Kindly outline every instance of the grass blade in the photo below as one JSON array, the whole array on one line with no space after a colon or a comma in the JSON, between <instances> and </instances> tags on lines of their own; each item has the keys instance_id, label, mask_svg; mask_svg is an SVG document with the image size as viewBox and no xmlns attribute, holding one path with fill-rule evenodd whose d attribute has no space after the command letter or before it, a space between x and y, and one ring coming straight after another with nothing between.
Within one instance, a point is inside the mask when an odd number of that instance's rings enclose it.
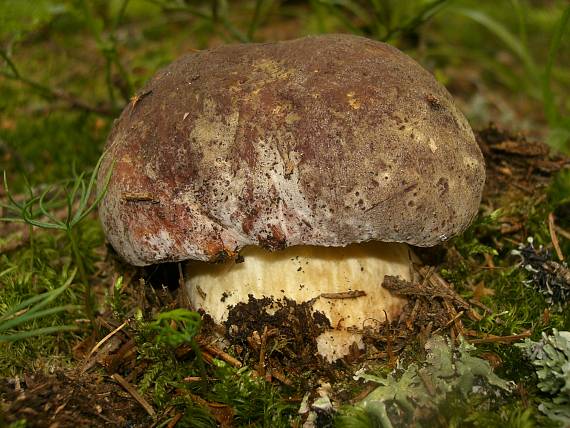
<instances>
[{"instance_id":1,"label":"grass blade","mask_svg":"<svg viewBox=\"0 0 570 428\"><path fill-rule=\"evenodd\" d=\"M36 329L28 331L21 332L9 335L0 336L0 342L14 342L22 339L31 337L35 336L46 335L56 333L72 331L79 331L81 327L72 325L65 325L61 326L54 326Z\"/></svg>"},{"instance_id":2,"label":"grass blade","mask_svg":"<svg viewBox=\"0 0 570 428\"><path fill-rule=\"evenodd\" d=\"M476 22L484 27L500 39L523 63L527 70L535 81L539 82L539 75L534 61L529 51L507 28L484 13L477 10L456 7L449 10L468 18Z\"/></svg>"},{"instance_id":3,"label":"grass blade","mask_svg":"<svg viewBox=\"0 0 570 428\"><path fill-rule=\"evenodd\" d=\"M97 195L95 202L88 208L87 207L91 195L95 186L96 182L103 160L107 153L105 151L98 160L91 174L88 185L86 190L82 192L82 196L76 212L69 224L71 227L78 223L90 213L100 201L104 194L111 176L113 164L110 167L105 180L105 185L101 195ZM83 176L81 176L81 181L83 181Z\"/></svg>"},{"instance_id":4,"label":"grass blade","mask_svg":"<svg viewBox=\"0 0 570 428\"><path fill-rule=\"evenodd\" d=\"M76 268L71 272L69 277L63 285L55 289L30 298L19 304L8 309L5 313L0 316L0 321L3 321L9 318L14 314L23 309L37 302L42 302L32 308L32 310L39 310L58 296L66 289L70 286L74 278L76 273Z\"/></svg>"},{"instance_id":5,"label":"grass blade","mask_svg":"<svg viewBox=\"0 0 570 428\"><path fill-rule=\"evenodd\" d=\"M569 23L570 19L570 5L568 5L564 11L556 28L550 44L547 60L542 80L543 98L545 113L551 126L555 124L559 120L559 115L557 111L551 86L551 77L555 59L560 48L562 38Z\"/></svg>"},{"instance_id":6,"label":"grass blade","mask_svg":"<svg viewBox=\"0 0 570 428\"><path fill-rule=\"evenodd\" d=\"M70 305L59 306L35 312L29 311L23 314L9 320L0 323L0 331L8 330L18 326L29 321L46 316L62 312L69 312L81 309L81 305L74 305L70 304Z\"/></svg>"},{"instance_id":7,"label":"grass blade","mask_svg":"<svg viewBox=\"0 0 570 428\"><path fill-rule=\"evenodd\" d=\"M88 215L94 210L101 201L105 195L108 188L113 171L114 165L114 160L109 168L104 180L103 188L99 194L97 194L96 198L90 206L82 212L78 210L76 216L74 217L72 225L80 222ZM98 171L99 169L99 164L95 170ZM94 171L94 177L96 175ZM92 190L88 190L89 193Z\"/></svg>"}]
</instances>

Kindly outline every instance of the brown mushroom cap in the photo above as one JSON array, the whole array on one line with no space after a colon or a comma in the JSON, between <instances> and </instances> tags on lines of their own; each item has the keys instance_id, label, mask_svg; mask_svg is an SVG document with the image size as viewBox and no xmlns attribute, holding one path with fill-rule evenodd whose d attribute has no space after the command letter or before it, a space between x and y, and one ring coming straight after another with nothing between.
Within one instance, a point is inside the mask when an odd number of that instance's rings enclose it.
<instances>
[{"instance_id":1,"label":"brown mushroom cap","mask_svg":"<svg viewBox=\"0 0 570 428\"><path fill-rule=\"evenodd\" d=\"M114 169L107 193L100 206L100 216L109 242L130 264L141 265L189 259L212 260L223 254L232 254L248 244L274 249L297 245L341 246L370 240L404 242L419 246L431 246L464 230L477 212L484 180L484 162L470 127L444 87L412 59L389 45L351 35L323 35L276 43L231 45L186 55L159 72L123 112L110 135L100 181L114 160Z\"/></svg>"}]
</instances>

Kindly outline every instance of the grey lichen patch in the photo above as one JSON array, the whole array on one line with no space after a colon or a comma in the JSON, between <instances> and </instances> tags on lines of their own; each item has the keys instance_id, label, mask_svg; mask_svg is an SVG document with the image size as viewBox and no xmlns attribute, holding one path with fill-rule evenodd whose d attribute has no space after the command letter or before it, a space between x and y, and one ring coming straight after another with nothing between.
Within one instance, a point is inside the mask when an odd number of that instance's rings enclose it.
<instances>
[{"instance_id":1,"label":"grey lichen patch","mask_svg":"<svg viewBox=\"0 0 570 428\"><path fill-rule=\"evenodd\" d=\"M490 404L503 394L508 394L513 391L515 385L498 377L493 371L488 362L471 354L476 348L462 340L457 348L452 347L443 337L435 336L428 340L425 346L427 352L426 361L421 364L411 364L404 370L396 370L386 376L378 376L371 374L359 374L355 377L378 385L367 397L353 406L343 408L336 422L336 426L353 426L354 414L360 414L360 420L369 422L361 426L369 426L376 422L375 426L387 427L398 426L433 426L436 419L439 414L441 405L454 399L475 401Z\"/></svg>"},{"instance_id":2,"label":"grey lichen patch","mask_svg":"<svg viewBox=\"0 0 570 428\"><path fill-rule=\"evenodd\" d=\"M109 241L127 261L139 265L187 259L212 260L222 254L232 254L247 245L260 245L271 250L296 245L342 246L367 240L398 241L426 247L463 231L477 211L484 179L484 162L471 130L445 89L417 63L391 46L354 36L328 35L269 44L230 45L186 56L160 71L141 92L148 94L134 106L129 105L116 123L108 141L109 156L101 171L102 178L113 159L115 163L113 178L99 211ZM124 203L120 195L130 192L148 192L157 203Z\"/></svg>"}]
</instances>

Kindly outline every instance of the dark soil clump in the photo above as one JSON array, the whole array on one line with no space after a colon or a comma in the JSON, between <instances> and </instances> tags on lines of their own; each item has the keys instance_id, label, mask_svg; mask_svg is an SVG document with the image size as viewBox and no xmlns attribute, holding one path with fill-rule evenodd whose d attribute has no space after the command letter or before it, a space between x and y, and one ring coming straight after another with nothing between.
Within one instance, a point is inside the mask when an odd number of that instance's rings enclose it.
<instances>
[{"instance_id":1,"label":"dark soil clump","mask_svg":"<svg viewBox=\"0 0 570 428\"><path fill-rule=\"evenodd\" d=\"M267 357L267 366L279 370L299 373L315 370L320 371L323 366L322 361L317 352L316 338L323 332L331 327L329 321L321 312L313 313L310 301L300 304L288 299L282 300L275 300L268 298L256 299L250 294L248 303L241 303L235 306L230 310L228 319L224 324L226 328L226 335L242 359L251 359L262 362L260 355Z\"/></svg>"}]
</instances>

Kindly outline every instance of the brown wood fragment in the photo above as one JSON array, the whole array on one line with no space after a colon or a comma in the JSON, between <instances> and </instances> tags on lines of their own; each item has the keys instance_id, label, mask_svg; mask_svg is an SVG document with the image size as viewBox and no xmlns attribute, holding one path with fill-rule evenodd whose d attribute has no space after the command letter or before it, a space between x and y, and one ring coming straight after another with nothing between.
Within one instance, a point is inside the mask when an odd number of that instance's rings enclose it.
<instances>
[{"instance_id":1,"label":"brown wood fragment","mask_svg":"<svg viewBox=\"0 0 570 428\"><path fill-rule=\"evenodd\" d=\"M546 157L549 153L549 148L544 144L537 142L533 143L525 141L506 140L491 146L493 151L513 155L517 155L527 157Z\"/></svg>"},{"instance_id":2,"label":"brown wood fragment","mask_svg":"<svg viewBox=\"0 0 570 428\"><path fill-rule=\"evenodd\" d=\"M90 356L99 349L99 347L103 345L104 343L121 330L128 324L127 320L120 325L108 334L95 345L91 350L88 356L89 357Z\"/></svg>"},{"instance_id":3,"label":"brown wood fragment","mask_svg":"<svg viewBox=\"0 0 570 428\"><path fill-rule=\"evenodd\" d=\"M263 332L261 336L261 343L259 356L258 371L261 377L265 377L265 357L266 347L268 335L268 328L265 324Z\"/></svg>"},{"instance_id":4,"label":"brown wood fragment","mask_svg":"<svg viewBox=\"0 0 570 428\"><path fill-rule=\"evenodd\" d=\"M143 396L125 379L119 374L115 372L111 377L117 382L137 401L145 410L152 418L156 414L153 408Z\"/></svg>"},{"instance_id":5,"label":"brown wood fragment","mask_svg":"<svg viewBox=\"0 0 570 428\"><path fill-rule=\"evenodd\" d=\"M416 316L417 313L421 303L421 299L416 299L414 306L410 315L406 320L406 325L408 329L409 330L413 330L414 323Z\"/></svg>"},{"instance_id":6,"label":"brown wood fragment","mask_svg":"<svg viewBox=\"0 0 570 428\"><path fill-rule=\"evenodd\" d=\"M366 296L365 292L361 290L354 290L350 291L334 293L323 293L318 296L327 299L351 299Z\"/></svg>"},{"instance_id":7,"label":"brown wood fragment","mask_svg":"<svg viewBox=\"0 0 570 428\"><path fill-rule=\"evenodd\" d=\"M200 341L200 347L207 352L218 357L232 366L240 369L243 365L241 362L229 354L212 344L202 343Z\"/></svg>"},{"instance_id":8,"label":"brown wood fragment","mask_svg":"<svg viewBox=\"0 0 570 428\"><path fill-rule=\"evenodd\" d=\"M407 296L421 296L429 298L434 298L436 297L452 301L465 309L469 309L469 304L454 291L437 273L432 273L428 278L424 286L400 279L402 278L386 275L383 280L382 286L396 295ZM422 267L419 270L420 275L425 279L429 270Z\"/></svg>"},{"instance_id":9,"label":"brown wood fragment","mask_svg":"<svg viewBox=\"0 0 570 428\"><path fill-rule=\"evenodd\" d=\"M149 193L145 192L126 192L122 194L122 200L126 202L149 202L153 204L157 204L160 202Z\"/></svg>"},{"instance_id":10,"label":"brown wood fragment","mask_svg":"<svg viewBox=\"0 0 570 428\"><path fill-rule=\"evenodd\" d=\"M560 261L564 261L564 256L561 250L557 235L556 233L555 222L554 214L551 212L548 216L548 225L552 243L558 258Z\"/></svg>"},{"instance_id":11,"label":"brown wood fragment","mask_svg":"<svg viewBox=\"0 0 570 428\"><path fill-rule=\"evenodd\" d=\"M293 383L285 374L278 370L272 368L271 372L272 376L279 381L284 384L288 386L292 386L294 384Z\"/></svg>"},{"instance_id":12,"label":"brown wood fragment","mask_svg":"<svg viewBox=\"0 0 570 428\"><path fill-rule=\"evenodd\" d=\"M135 358L136 343L134 339L130 339L130 340L123 344L121 347L113 357L109 359L108 363L107 370L110 374L114 373L120 365L124 365L126 361L134 360Z\"/></svg>"},{"instance_id":13,"label":"brown wood fragment","mask_svg":"<svg viewBox=\"0 0 570 428\"><path fill-rule=\"evenodd\" d=\"M555 225L555 228L556 232L566 239L570 240L570 232L569 232L557 225Z\"/></svg>"},{"instance_id":14,"label":"brown wood fragment","mask_svg":"<svg viewBox=\"0 0 570 428\"><path fill-rule=\"evenodd\" d=\"M527 338L531 336L531 331L527 331L520 334L508 336L485 335L485 337L476 339L470 339L466 341L472 344L493 343L506 343L506 344L518 341Z\"/></svg>"},{"instance_id":15,"label":"brown wood fragment","mask_svg":"<svg viewBox=\"0 0 570 428\"><path fill-rule=\"evenodd\" d=\"M213 402L209 402L202 398L197 395L191 393L185 392L190 396L193 401L201 406L209 409L211 414L218 423L222 428L229 428L233 426L233 419L234 415L233 410L230 406L222 403Z\"/></svg>"},{"instance_id":16,"label":"brown wood fragment","mask_svg":"<svg viewBox=\"0 0 570 428\"><path fill-rule=\"evenodd\" d=\"M167 428L174 428L182 418L183 416L183 414L182 413L178 413L171 419L172 420L168 423Z\"/></svg>"},{"instance_id":17,"label":"brown wood fragment","mask_svg":"<svg viewBox=\"0 0 570 428\"><path fill-rule=\"evenodd\" d=\"M435 334L445 329L451 325L452 324L456 324L456 328L462 332L463 332L463 329L461 325L461 327L457 327L457 323L460 318L464 315L464 311L461 311L451 318L448 322L448 323L441 327L440 327L433 332L433 334Z\"/></svg>"}]
</instances>

